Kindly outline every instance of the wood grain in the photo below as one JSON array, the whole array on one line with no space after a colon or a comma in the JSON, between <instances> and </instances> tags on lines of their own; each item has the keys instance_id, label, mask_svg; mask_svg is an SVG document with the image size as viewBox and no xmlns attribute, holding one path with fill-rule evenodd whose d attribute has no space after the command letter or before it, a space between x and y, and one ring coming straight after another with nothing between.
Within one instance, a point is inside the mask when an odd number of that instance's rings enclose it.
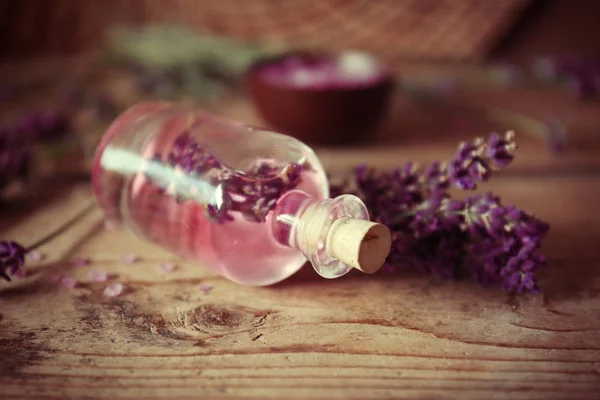
<instances>
[{"instance_id":1,"label":"wood grain","mask_svg":"<svg viewBox=\"0 0 600 400\"><path fill-rule=\"evenodd\" d=\"M169 254L123 232L98 229L99 215L94 215L44 251L49 258L29 268L30 277L0 288L2 374L0 392L5 398L157 398L247 398L496 398L593 399L600 391L600 258L595 246L600 233L600 217L593 212L600 190L600 176L586 179L550 178L498 179L492 189L552 222L553 229L546 246L552 264L543 275L544 296L508 296L499 290L480 287L472 282L443 282L407 272L393 278L354 274L332 281L320 279L308 266L286 282L266 288L240 287L200 267L177 260L181 268L167 275L158 268L159 262L173 259ZM53 221L70 216L90 198L86 184L72 187L68 194L41 207L2 235L26 242L46 231ZM103 283L87 282L87 271L102 267L128 288L125 295L112 299L102 296ZM58 271L76 276L82 283L72 291L53 284L47 279ZM65 261L76 255L92 256L92 266L75 269ZM128 251L143 256L143 260L130 266L118 262ZM202 283L214 286L210 294L198 289Z\"/></svg>"},{"instance_id":2,"label":"wood grain","mask_svg":"<svg viewBox=\"0 0 600 400\"><path fill-rule=\"evenodd\" d=\"M335 280L323 280L308 265L287 281L265 288L241 287L120 230L104 230L99 211L44 248L45 260L27 265L28 277L0 285L0 398L13 399L198 399L332 398L355 399L600 399L600 215L597 211L600 183L597 140L589 137L599 122L597 109L545 95L538 101L521 93L521 108L545 102L546 108L568 114L579 128L568 154L550 158L535 140L525 140L516 165L484 187L549 221L553 227L543 249L551 263L542 276L543 296L510 296L496 288L484 288L470 281L444 282L406 270L393 278L356 272ZM10 200L0 212L0 237L31 243L80 210L92 199L87 182L45 181L26 196ZM426 135L397 143L386 150L384 141L361 149L319 150L328 170L347 168L360 158L386 168L410 158L421 162L451 153L457 136L432 139ZM111 281L122 282L127 288L122 296L111 299L101 294L106 283L89 282L88 272L96 267L109 271ZM242 100L230 102L221 112L249 121L257 118ZM49 282L55 272L76 277L81 282L73 291ZM79 255L92 258L91 266L76 268L70 260ZM177 262L179 269L165 274L158 265L164 261ZM143 257L135 264L122 264L121 258L130 252ZM200 285L212 285L208 293Z\"/></svg>"}]
</instances>

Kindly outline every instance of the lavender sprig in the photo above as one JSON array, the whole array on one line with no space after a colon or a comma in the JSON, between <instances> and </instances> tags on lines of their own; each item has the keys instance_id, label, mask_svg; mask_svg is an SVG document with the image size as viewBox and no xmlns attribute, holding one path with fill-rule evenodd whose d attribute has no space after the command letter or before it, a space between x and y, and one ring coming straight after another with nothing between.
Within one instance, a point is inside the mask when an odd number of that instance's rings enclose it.
<instances>
[{"instance_id":1,"label":"lavender sprig","mask_svg":"<svg viewBox=\"0 0 600 400\"><path fill-rule=\"evenodd\" d=\"M15 275L22 268L25 263L25 256L29 253L33 251L57 237L81 220L96 208L95 200L77 214L57 228L52 232L36 242L27 247L11 240L0 240L0 278L10 281L11 279L9 275Z\"/></svg>"},{"instance_id":2,"label":"lavender sprig","mask_svg":"<svg viewBox=\"0 0 600 400\"><path fill-rule=\"evenodd\" d=\"M578 99L597 99L600 95L600 61L596 59L592 59L571 55L564 55L560 56L548 57L535 61L534 71L539 78L549 81L566 81L568 86Z\"/></svg>"},{"instance_id":3,"label":"lavender sprig","mask_svg":"<svg viewBox=\"0 0 600 400\"><path fill-rule=\"evenodd\" d=\"M468 271L480 282L501 284L504 290L522 292L539 292L535 272L547 262L538 252L543 238L549 229L548 225L514 206L504 206L498 197L489 194L476 194L461 200L453 199L448 191L452 187L469 191L475 190L479 184L489 179L495 170L506 166L513 160L516 147L513 133L509 132L503 137L493 133L487 141L482 139L461 143L454 158L445 163L434 163L420 171L411 162L393 172L378 172L363 165L356 168L352 179L338 186L332 186L332 194L351 193L362 198L369 210L373 220L386 224L393 231L393 248L382 271L389 273L396 271L404 265L445 278L456 278Z\"/></svg>"},{"instance_id":4,"label":"lavender sprig","mask_svg":"<svg viewBox=\"0 0 600 400\"><path fill-rule=\"evenodd\" d=\"M0 278L10 281L11 279L9 274L14 275L24 265L26 252L25 248L15 241L8 241L0 240Z\"/></svg>"},{"instance_id":5,"label":"lavender sprig","mask_svg":"<svg viewBox=\"0 0 600 400\"><path fill-rule=\"evenodd\" d=\"M48 143L64 137L70 127L70 120L67 114L54 110L44 111L36 110L26 113L16 122L0 126L0 190L14 179L22 178L27 175L32 157L31 145L37 143Z\"/></svg>"},{"instance_id":6,"label":"lavender sprig","mask_svg":"<svg viewBox=\"0 0 600 400\"><path fill-rule=\"evenodd\" d=\"M0 135L6 143L13 144L44 143L60 139L66 135L70 128L70 118L68 114L58 110L33 110L21 116L16 122L6 125L1 128Z\"/></svg>"},{"instance_id":7,"label":"lavender sprig","mask_svg":"<svg viewBox=\"0 0 600 400\"><path fill-rule=\"evenodd\" d=\"M206 181L214 187L220 187L221 190L214 191L213 195L219 197L207 202L205 209L205 214L207 218L215 223L225 223L233 220L232 212L239 212L246 220L254 222L265 222L267 215L274 207L278 199L286 192L293 189L300 183L302 168L299 164L291 163L282 168L267 162L259 162L242 173L234 173L222 164L216 157L194 140L187 131L179 135L174 141L170 152L164 158L160 153L154 156L153 161L169 165L174 172L172 181L165 183L161 183L147 175L151 181L159 186L159 193L173 196L180 202L193 198L197 190L195 186L196 181Z\"/></svg>"}]
</instances>

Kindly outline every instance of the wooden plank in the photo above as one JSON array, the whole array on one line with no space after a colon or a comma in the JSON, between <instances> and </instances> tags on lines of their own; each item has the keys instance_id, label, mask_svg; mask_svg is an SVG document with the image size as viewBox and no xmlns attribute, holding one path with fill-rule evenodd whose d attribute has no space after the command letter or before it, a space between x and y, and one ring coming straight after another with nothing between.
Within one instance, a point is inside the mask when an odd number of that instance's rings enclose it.
<instances>
[{"instance_id":1,"label":"wooden plank","mask_svg":"<svg viewBox=\"0 0 600 400\"><path fill-rule=\"evenodd\" d=\"M265 289L238 286L199 266L180 260L181 269L167 275L157 267L161 261L174 260L172 255L124 232L99 229L100 214L93 215L44 250L48 258L29 268L30 277L10 284L0 282L0 351L2 355L0 395L12 398L76 397L101 398L257 398L470 398L534 399L591 398L600 391L600 281L597 242L600 232L600 215L594 211L600 191L600 177L549 177L500 178L489 186L509 200L549 220L553 227L545 247L552 264L543 274L544 296L510 296L495 288L483 288L469 281L443 282L407 271L393 278L355 274L331 281L318 277L308 266L289 280ZM10 227L0 235L27 242L83 207L91 197L86 184L75 186ZM111 299L102 295L103 283L87 282L87 272L93 268L105 269L129 289L123 296ZM50 283L47 278L59 271L75 276L83 282L73 291ZM77 255L91 256L92 266L75 268L66 261ZM130 252L144 256L143 262L123 266L119 258ZM198 288L201 283L214 286L208 294Z\"/></svg>"}]
</instances>

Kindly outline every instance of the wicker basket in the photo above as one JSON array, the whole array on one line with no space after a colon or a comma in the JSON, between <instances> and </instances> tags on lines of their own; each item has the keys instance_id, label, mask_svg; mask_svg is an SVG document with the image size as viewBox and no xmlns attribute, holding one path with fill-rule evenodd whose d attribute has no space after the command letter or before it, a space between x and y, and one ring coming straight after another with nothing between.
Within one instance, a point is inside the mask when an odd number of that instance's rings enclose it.
<instances>
[{"instance_id":1,"label":"wicker basket","mask_svg":"<svg viewBox=\"0 0 600 400\"><path fill-rule=\"evenodd\" d=\"M459 61L474 61L482 58L514 22L530 0L50 0L0 0L0 28L4 43L4 52L15 54L48 54L80 52L98 45L106 29L114 24L142 24L152 22L176 22L192 26L201 32L215 33L241 39L255 39L280 43L297 47L309 46L324 49L354 48L370 51L389 61L408 58Z\"/></svg>"}]
</instances>

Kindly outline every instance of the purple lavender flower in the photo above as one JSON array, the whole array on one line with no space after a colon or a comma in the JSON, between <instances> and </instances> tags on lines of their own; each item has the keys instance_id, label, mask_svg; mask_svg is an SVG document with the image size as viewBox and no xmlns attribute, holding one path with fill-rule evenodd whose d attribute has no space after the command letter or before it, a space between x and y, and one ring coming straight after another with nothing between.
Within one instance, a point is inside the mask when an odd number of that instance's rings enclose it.
<instances>
[{"instance_id":1,"label":"purple lavender flower","mask_svg":"<svg viewBox=\"0 0 600 400\"><path fill-rule=\"evenodd\" d=\"M196 142L192 138L188 133L184 133L176 138L174 142L172 151L168 154L167 161L173 167L178 167L182 169L185 174L202 174L215 168L223 168L218 159L203 148Z\"/></svg>"},{"instance_id":2,"label":"purple lavender flower","mask_svg":"<svg viewBox=\"0 0 600 400\"><path fill-rule=\"evenodd\" d=\"M597 85L600 78L600 61L593 59L589 59L573 55L566 55L546 58L541 60L536 63L535 68L537 74L540 78L553 81L566 81L570 89L578 98L582 99L597 98L600 93Z\"/></svg>"},{"instance_id":3,"label":"purple lavender flower","mask_svg":"<svg viewBox=\"0 0 600 400\"><path fill-rule=\"evenodd\" d=\"M68 115L60 111L43 111L35 110L23 115L21 118L12 128L16 134L16 140L20 142L47 142L62 138L68 131L70 127L70 120Z\"/></svg>"},{"instance_id":4,"label":"purple lavender flower","mask_svg":"<svg viewBox=\"0 0 600 400\"><path fill-rule=\"evenodd\" d=\"M500 203L500 199L489 193L484 195L472 196L465 201L465 215L471 226L478 228L470 230L469 258L468 263L478 280L483 283L501 282L505 290L528 291L535 292L539 291L534 272L545 264L545 260L537 251L541 246L541 241L549 230L549 226L533 216L513 206L504 206Z\"/></svg>"},{"instance_id":5,"label":"purple lavender flower","mask_svg":"<svg viewBox=\"0 0 600 400\"><path fill-rule=\"evenodd\" d=\"M487 156L496 167L505 167L512 161L514 157L513 153L516 149L516 145L514 141L514 133L510 132L503 138L498 135L499 134L493 133L490 137L487 146Z\"/></svg>"},{"instance_id":6,"label":"purple lavender flower","mask_svg":"<svg viewBox=\"0 0 600 400\"><path fill-rule=\"evenodd\" d=\"M246 220L257 222L264 222L269 211L273 209L278 199L286 192L297 186L300 182L302 167L298 164L288 164L280 174L274 166L263 162L246 172L246 176L236 175L232 175L227 181L225 186L227 191L231 194L239 197L243 197L244 201L234 201L232 205L232 210L240 211Z\"/></svg>"},{"instance_id":7,"label":"purple lavender flower","mask_svg":"<svg viewBox=\"0 0 600 400\"><path fill-rule=\"evenodd\" d=\"M265 222L267 214L273 209L278 199L286 192L296 187L301 179L302 165L290 163L282 168L267 162L260 162L242 173L233 173L229 170L213 155L194 140L188 132L184 132L175 139L171 150L166 157L166 163L185 177L195 177L208 181L220 190L216 191L220 197L206 205L205 216L215 223L221 223L228 222L233 220L232 212L238 212L247 220L255 222ZM169 185L160 185L160 193L173 195L179 201L185 201L192 197L186 194L192 190L187 187L188 183L169 182ZM157 153L154 157L154 162L163 162L163 157Z\"/></svg>"},{"instance_id":8,"label":"purple lavender flower","mask_svg":"<svg viewBox=\"0 0 600 400\"><path fill-rule=\"evenodd\" d=\"M473 190L477 188L477 183L487 180L494 168L506 167L512 160L516 145L514 141L514 133L508 132L503 139L498 134L492 134L487 143L481 138L477 139L472 143L464 142L460 144L455 158L448 162L447 176L451 184L459 189L468 190Z\"/></svg>"},{"instance_id":9,"label":"purple lavender flower","mask_svg":"<svg viewBox=\"0 0 600 400\"><path fill-rule=\"evenodd\" d=\"M212 204L207 204L205 214L208 219L214 223L221 224L221 223L230 222L234 220L233 216L231 215L231 211L233 211L233 201L231 198L230 193L226 191L223 191L218 203L216 201Z\"/></svg>"},{"instance_id":10,"label":"purple lavender flower","mask_svg":"<svg viewBox=\"0 0 600 400\"><path fill-rule=\"evenodd\" d=\"M10 277L7 272L12 275L16 274L19 269L24 265L26 249L16 242L10 241L0 240L0 277L4 278L5 280L10 281Z\"/></svg>"},{"instance_id":11,"label":"purple lavender flower","mask_svg":"<svg viewBox=\"0 0 600 400\"><path fill-rule=\"evenodd\" d=\"M447 190L452 186L471 191L481 182L489 179L494 169L506 166L514 159L513 154L517 147L514 141L514 134L508 133L503 137L493 133L487 141L478 139L471 143L461 143L455 157L447 163L434 163L420 172L410 163L392 173L378 172L364 165L355 168L353 177L341 186L332 186L332 194L352 193L359 196L365 202L373 219L387 225L393 233L393 245L383 273L392 273L402 265L443 278L455 278L469 272L482 284L499 284L506 290L520 292L539 292L535 272L546 263L538 251L549 226L531 215L513 206L503 206L499 198L491 194L474 195L462 200L452 199Z\"/></svg>"}]
</instances>

